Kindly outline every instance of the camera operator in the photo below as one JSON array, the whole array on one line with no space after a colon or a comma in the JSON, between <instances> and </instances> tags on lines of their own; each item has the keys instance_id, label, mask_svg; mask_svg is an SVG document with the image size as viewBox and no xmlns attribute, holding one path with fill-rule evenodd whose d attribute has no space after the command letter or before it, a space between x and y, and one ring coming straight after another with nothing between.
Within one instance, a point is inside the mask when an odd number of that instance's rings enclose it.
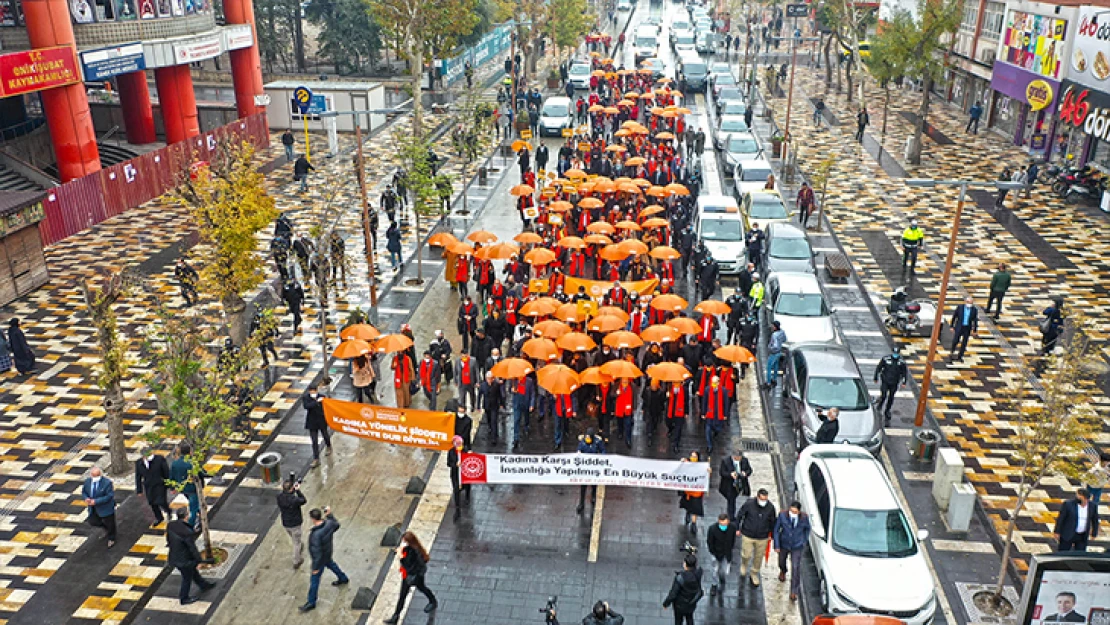
<instances>
[{"instance_id":1,"label":"camera operator","mask_svg":"<svg viewBox=\"0 0 1110 625\"><path fill-rule=\"evenodd\" d=\"M288 480L283 483L281 492L277 497L277 502L280 512L281 520L283 527L293 541L293 569L299 568L303 562L303 549L302 534L303 518L301 507L307 503L307 499L300 490L300 481L296 477L295 473L291 473Z\"/></svg>"},{"instance_id":2,"label":"camera operator","mask_svg":"<svg viewBox=\"0 0 1110 625\"><path fill-rule=\"evenodd\" d=\"M694 620L693 616L703 593L701 586L702 570L698 565L697 557L690 552L684 558L682 571L676 573L671 589L663 603L664 609L669 609L673 604L675 625L694 625Z\"/></svg>"},{"instance_id":3,"label":"camera operator","mask_svg":"<svg viewBox=\"0 0 1110 625\"><path fill-rule=\"evenodd\" d=\"M608 602L597 601L593 607L592 613L582 620L582 625L623 625L625 617L611 610Z\"/></svg>"}]
</instances>

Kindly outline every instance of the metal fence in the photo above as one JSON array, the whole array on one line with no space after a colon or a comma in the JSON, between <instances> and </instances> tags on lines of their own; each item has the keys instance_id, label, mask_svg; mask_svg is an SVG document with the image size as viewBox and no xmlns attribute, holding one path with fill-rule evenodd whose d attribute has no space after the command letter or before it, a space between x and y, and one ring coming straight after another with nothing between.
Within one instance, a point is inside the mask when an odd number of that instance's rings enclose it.
<instances>
[{"instance_id":1,"label":"metal fence","mask_svg":"<svg viewBox=\"0 0 1110 625\"><path fill-rule=\"evenodd\" d=\"M176 176L194 162L210 160L220 144L226 139L249 141L259 149L269 146L269 134L265 114L260 113L217 128L211 131L104 169L48 190L44 203L45 217L39 225L44 246L49 246L162 195L173 187Z\"/></svg>"}]
</instances>

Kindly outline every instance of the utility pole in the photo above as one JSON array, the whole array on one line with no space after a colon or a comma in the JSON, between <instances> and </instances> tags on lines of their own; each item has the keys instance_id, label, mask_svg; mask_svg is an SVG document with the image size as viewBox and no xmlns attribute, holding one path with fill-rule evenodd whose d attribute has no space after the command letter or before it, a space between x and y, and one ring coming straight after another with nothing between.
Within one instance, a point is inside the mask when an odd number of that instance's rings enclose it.
<instances>
[{"instance_id":1,"label":"utility pole","mask_svg":"<svg viewBox=\"0 0 1110 625\"><path fill-rule=\"evenodd\" d=\"M375 279L375 265L373 245L373 234L371 228L369 205L365 181L364 158L362 136L359 120L360 115L356 114L353 116L356 138L358 178L361 198L364 244L368 269L368 278L369 298L371 307L377 307L377 297Z\"/></svg>"},{"instance_id":2,"label":"utility pole","mask_svg":"<svg viewBox=\"0 0 1110 625\"><path fill-rule=\"evenodd\" d=\"M791 64L785 127L783 139L783 149L781 157L784 164L788 164L788 155L790 151L792 137L790 133L793 88L794 84L794 77L796 73L796 58L797 46L804 42L817 41L817 38L790 37L791 47ZM780 37L775 40L781 40L784 39Z\"/></svg>"}]
</instances>

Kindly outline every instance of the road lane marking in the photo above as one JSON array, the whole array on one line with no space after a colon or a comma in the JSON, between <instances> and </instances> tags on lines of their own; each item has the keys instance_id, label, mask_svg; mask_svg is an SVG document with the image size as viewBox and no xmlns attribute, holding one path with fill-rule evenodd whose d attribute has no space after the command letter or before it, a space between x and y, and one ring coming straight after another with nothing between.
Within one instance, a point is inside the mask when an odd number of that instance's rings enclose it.
<instances>
[{"instance_id":1,"label":"road lane marking","mask_svg":"<svg viewBox=\"0 0 1110 625\"><path fill-rule=\"evenodd\" d=\"M598 486L596 502L593 514L591 537L588 555L588 562L593 563L597 562L599 549L600 535L605 493L605 485Z\"/></svg>"}]
</instances>

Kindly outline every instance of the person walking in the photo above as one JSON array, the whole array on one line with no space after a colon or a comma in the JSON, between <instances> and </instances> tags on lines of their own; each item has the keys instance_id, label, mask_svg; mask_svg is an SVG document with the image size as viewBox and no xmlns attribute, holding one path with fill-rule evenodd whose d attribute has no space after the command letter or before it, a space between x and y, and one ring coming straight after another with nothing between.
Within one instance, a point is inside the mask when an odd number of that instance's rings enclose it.
<instances>
[{"instance_id":1,"label":"person walking","mask_svg":"<svg viewBox=\"0 0 1110 625\"><path fill-rule=\"evenodd\" d=\"M1044 318L1041 323L1042 341L1041 355L1047 355L1051 353L1055 350L1058 339L1064 328L1063 311L1063 301L1061 297L1057 296L1053 298L1053 303L1042 312Z\"/></svg>"},{"instance_id":2,"label":"person walking","mask_svg":"<svg viewBox=\"0 0 1110 625\"><path fill-rule=\"evenodd\" d=\"M976 101L970 109L969 112L969 120L965 128L965 133L977 134L981 117L983 112L983 108L980 101Z\"/></svg>"},{"instance_id":3,"label":"person walking","mask_svg":"<svg viewBox=\"0 0 1110 625\"><path fill-rule=\"evenodd\" d=\"M727 456L721 460L719 469L720 473L720 481L718 487L719 493L725 497L727 514L730 520L736 520L736 500L738 496L750 497L751 493L749 478L753 472L749 460L743 456L743 451L738 448L733 451L732 456Z\"/></svg>"},{"instance_id":4,"label":"person walking","mask_svg":"<svg viewBox=\"0 0 1110 625\"><path fill-rule=\"evenodd\" d=\"M300 327L302 318L301 313L301 308L304 297L304 291L300 284L294 279L290 279L283 284L282 291L282 298L293 318L293 333L296 334L300 332Z\"/></svg>"},{"instance_id":5,"label":"person walking","mask_svg":"<svg viewBox=\"0 0 1110 625\"><path fill-rule=\"evenodd\" d=\"M553 451L558 452L561 450L563 441L569 434L571 421L577 417L579 410L577 396L572 393L554 395L554 413L555 419L554 444Z\"/></svg>"},{"instance_id":6,"label":"person walking","mask_svg":"<svg viewBox=\"0 0 1110 625\"><path fill-rule=\"evenodd\" d=\"M1031 160L1024 173L1024 184L1025 198L1030 199L1033 186L1037 181L1037 177L1039 173L1039 167L1036 161L1032 161Z\"/></svg>"},{"instance_id":7,"label":"person walking","mask_svg":"<svg viewBox=\"0 0 1110 625\"><path fill-rule=\"evenodd\" d=\"M773 329L768 344L768 355L766 369L766 381L764 385L764 389L771 389L777 384L777 375L782 354L783 349L787 339L785 332L781 328L781 323L775 320L772 324Z\"/></svg>"},{"instance_id":8,"label":"person walking","mask_svg":"<svg viewBox=\"0 0 1110 625\"><path fill-rule=\"evenodd\" d=\"M308 180L309 172L316 170L303 153L299 156L294 164L294 181L300 181L300 191L304 192L308 190Z\"/></svg>"},{"instance_id":9,"label":"person walking","mask_svg":"<svg viewBox=\"0 0 1110 625\"><path fill-rule=\"evenodd\" d=\"M471 485L462 485L461 481L460 466L461 455L465 450L463 437L459 435L455 435L452 439L452 446L447 455L447 465L449 469L453 496L455 507L454 520L458 520L461 514L461 507L462 495L465 490L467 504L470 504L471 490Z\"/></svg>"},{"instance_id":10,"label":"person walking","mask_svg":"<svg viewBox=\"0 0 1110 625\"><path fill-rule=\"evenodd\" d=\"M428 402L428 410L436 411L437 396L441 389L441 367L438 361L432 358L432 352L427 350L423 353L423 358L419 366L419 378L420 386Z\"/></svg>"},{"instance_id":11,"label":"person walking","mask_svg":"<svg viewBox=\"0 0 1110 625\"><path fill-rule=\"evenodd\" d=\"M180 442L176 450L176 458L170 465L170 483L180 485L178 492L187 498L189 510L189 525L195 528L199 519L199 497L193 474L193 465L189 458L193 450L189 443ZM203 468L200 472L200 478L203 482L204 473Z\"/></svg>"},{"instance_id":12,"label":"person walking","mask_svg":"<svg viewBox=\"0 0 1110 625\"><path fill-rule=\"evenodd\" d=\"M885 419L885 424L889 425L891 420L891 410L896 391L900 387L905 388L908 380L908 368L905 362L901 357L899 348L895 347L892 353L882 358L876 367L874 375L874 382L881 382L881 394L875 405L882 411Z\"/></svg>"},{"instance_id":13,"label":"person walking","mask_svg":"<svg viewBox=\"0 0 1110 625\"><path fill-rule=\"evenodd\" d=\"M903 276L907 271L907 267L911 276L915 272L917 257L923 244L924 231L919 227L916 219L911 219L908 226L902 233L902 241L903 255L902 270Z\"/></svg>"},{"instance_id":14,"label":"person walking","mask_svg":"<svg viewBox=\"0 0 1110 625\"><path fill-rule=\"evenodd\" d=\"M0 330L0 373L5 373L11 370L13 365L10 347L7 338L4 333Z\"/></svg>"},{"instance_id":15,"label":"person walking","mask_svg":"<svg viewBox=\"0 0 1110 625\"><path fill-rule=\"evenodd\" d=\"M352 371L351 378L355 393L354 401L362 403L374 403L375 399L374 388L375 376L372 364L368 355L361 355L352 360Z\"/></svg>"},{"instance_id":16,"label":"person walking","mask_svg":"<svg viewBox=\"0 0 1110 625\"><path fill-rule=\"evenodd\" d=\"M822 96L818 96L817 100L814 106L813 119L813 124L820 129L821 126L821 122L826 106Z\"/></svg>"},{"instance_id":17,"label":"person walking","mask_svg":"<svg viewBox=\"0 0 1110 625\"><path fill-rule=\"evenodd\" d=\"M1005 200L1010 190L1006 188L999 188L996 195L995 204L994 204L996 208L1005 208ZM998 181L1003 182L1008 182L1012 181L1014 175L1010 168L1006 166L998 177Z\"/></svg>"},{"instance_id":18,"label":"person walking","mask_svg":"<svg viewBox=\"0 0 1110 625\"><path fill-rule=\"evenodd\" d=\"M605 441L602 437L598 435L593 427L587 429L586 434L580 437L577 452L581 454L591 454L600 455L606 453ZM578 504L576 510L577 515L583 513L586 493L588 486L584 484L580 486L580 495ZM597 491L597 485L593 484L588 487L592 488L591 495L591 504L596 503Z\"/></svg>"},{"instance_id":19,"label":"person walking","mask_svg":"<svg viewBox=\"0 0 1110 625\"><path fill-rule=\"evenodd\" d=\"M1058 543L1058 552L1075 551L1086 552L1089 539L1097 537L1100 523L1097 504L1089 501L1089 493L1085 488L1081 488L1076 491L1076 497L1063 504L1057 518L1053 533Z\"/></svg>"},{"instance_id":20,"label":"person walking","mask_svg":"<svg viewBox=\"0 0 1110 625\"><path fill-rule=\"evenodd\" d=\"M179 257L176 261L174 271L175 278L178 282L181 295L184 300L187 307L192 307L196 305L198 301L196 286L199 281L199 274L183 257Z\"/></svg>"},{"instance_id":21,"label":"person walking","mask_svg":"<svg viewBox=\"0 0 1110 625\"><path fill-rule=\"evenodd\" d=\"M714 437L721 431L722 427L728 420L731 409L730 395L718 375L713 375L708 386L704 391L702 418L704 422L707 456L711 456L714 448Z\"/></svg>"},{"instance_id":22,"label":"person walking","mask_svg":"<svg viewBox=\"0 0 1110 625\"><path fill-rule=\"evenodd\" d=\"M806 230L808 225L808 220L815 206L815 195L811 187L804 181L803 181L797 195L796 204L798 215L799 224L802 230Z\"/></svg>"},{"instance_id":23,"label":"person walking","mask_svg":"<svg viewBox=\"0 0 1110 625\"><path fill-rule=\"evenodd\" d=\"M168 516L172 516L168 502L166 481L170 476L169 466L164 456L157 454L148 446L143 446L140 452L140 457L135 463L136 493L146 501L154 515L154 522L149 527L153 528L163 523L165 519L163 512Z\"/></svg>"},{"instance_id":24,"label":"person walking","mask_svg":"<svg viewBox=\"0 0 1110 625\"><path fill-rule=\"evenodd\" d=\"M302 398L306 414L305 427L308 430L312 446L313 458L311 465L314 468L319 466L319 438L322 437L326 448L326 454L331 456L332 450L329 428L326 419L322 402L323 396L319 391L316 384L311 384Z\"/></svg>"},{"instance_id":25,"label":"person walking","mask_svg":"<svg viewBox=\"0 0 1110 625\"><path fill-rule=\"evenodd\" d=\"M864 107L860 109L857 115L857 131L854 139L859 143L862 143L863 137L867 126L869 125L870 121L869 115L866 108Z\"/></svg>"},{"instance_id":26,"label":"person walking","mask_svg":"<svg viewBox=\"0 0 1110 625\"><path fill-rule=\"evenodd\" d=\"M968 296L963 304L957 306L950 321L953 331L953 337L950 347L950 361L962 361L970 337L978 330L978 309L975 305L972 298Z\"/></svg>"},{"instance_id":27,"label":"person walking","mask_svg":"<svg viewBox=\"0 0 1110 625\"><path fill-rule=\"evenodd\" d=\"M307 500L300 488L300 482L289 478L282 485L282 492L277 495L277 503L283 528L292 540L293 548L293 568L298 569L303 563L303 517L301 508L307 504Z\"/></svg>"},{"instance_id":28,"label":"person walking","mask_svg":"<svg viewBox=\"0 0 1110 625\"><path fill-rule=\"evenodd\" d=\"M623 625L625 621L624 617L610 608L608 602L599 601L594 604L590 615L586 616L582 621L582 625Z\"/></svg>"},{"instance_id":29,"label":"person walking","mask_svg":"<svg viewBox=\"0 0 1110 625\"><path fill-rule=\"evenodd\" d=\"M36 367L36 357L34 352L30 346L22 329L19 318L14 318L9 321L8 340L8 346L11 352L16 368L20 374L25 375L32 373Z\"/></svg>"},{"instance_id":30,"label":"person walking","mask_svg":"<svg viewBox=\"0 0 1110 625\"><path fill-rule=\"evenodd\" d=\"M458 389L458 401L461 408L465 411L469 409L478 410L478 399L477 388L479 383L478 368L476 364L468 353L462 351L455 365L455 377Z\"/></svg>"},{"instance_id":31,"label":"person walking","mask_svg":"<svg viewBox=\"0 0 1110 625\"><path fill-rule=\"evenodd\" d=\"M1002 312L1002 304L1006 293L1011 285L1012 277L1005 264L999 264L996 272L992 277L990 284L988 302L984 311L989 315L993 304L997 301L997 308L993 317L996 321L1000 316Z\"/></svg>"},{"instance_id":32,"label":"person walking","mask_svg":"<svg viewBox=\"0 0 1110 625\"><path fill-rule=\"evenodd\" d=\"M189 605L197 600L189 595L193 584L197 585L201 594L211 589L216 584L202 578L197 569L203 559L195 543L198 533L185 521L189 513L184 509L177 509L175 513L175 519L167 524L166 535L168 550L167 564L177 569L181 577L179 596L180 605Z\"/></svg>"},{"instance_id":33,"label":"person walking","mask_svg":"<svg viewBox=\"0 0 1110 625\"><path fill-rule=\"evenodd\" d=\"M424 609L424 613L431 613L437 609L438 603L435 596L425 583L425 576L429 555L415 534L411 531L403 533L400 545L394 550L400 560L400 567L402 579L402 584L398 601L393 615L383 622L388 625L393 625L399 622L401 612L411 590L415 588L426 596L428 602Z\"/></svg>"},{"instance_id":34,"label":"person walking","mask_svg":"<svg viewBox=\"0 0 1110 625\"><path fill-rule=\"evenodd\" d=\"M512 395L513 430L513 451L518 450L523 438L528 434L529 416L536 407L536 382L532 374L517 379L511 389L515 391ZM499 354L499 350L495 350Z\"/></svg>"},{"instance_id":35,"label":"person walking","mask_svg":"<svg viewBox=\"0 0 1110 625\"><path fill-rule=\"evenodd\" d=\"M663 609L670 609L673 605L674 621L675 625L693 625L697 604L704 595L701 585L702 569L698 566L696 556L689 552L684 558L683 570L676 573L670 589L663 603Z\"/></svg>"},{"instance_id":36,"label":"person walking","mask_svg":"<svg viewBox=\"0 0 1110 625\"><path fill-rule=\"evenodd\" d=\"M714 581L711 586L710 597L724 594L727 577L730 571L736 536L740 533L732 523L728 514L723 513L718 516L718 522L706 531L706 543L707 549L714 560Z\"/></svg>"},{"instance_id":37,"label":"person walking","mask_svg":"<svg viewBox=\"0 0 1110 625\"><path fill-rule=\"evenodd\" d=\"M487 371L479 385L478 400L483 412L483 420L487 425L490 444L497 445L499 441L500 422L500 411L503 401L503 382L494 377L492 373Z\"/></svg>"},{"instance_id":38,"label":"person walking","mask_svg":"<svg viewBox=\"0 0 1110 625\"><path fill-rule=\"evenodd\" d=\"M704 491L684 491L680 494L679 507L685 511L685 519L686 529L695 536L697 535L697 520L701 517L705 515L704 508ZM688 459L682 461L699 462L700 458L697 451L692 451Z\"/></svg>"},{"instance_id":39,"label":"person walking","mask_svg":"<svg viewBox=\"0 0 1110 625\"><path fill-rule=\"evenodd\" d=\"M779 514L775 524L773 535L774 547L778 557L779 574L778 578L780 582L785 582L788 569L791 573L790 586L790 601L796 601L799 593L802 574L801 569L801 562L811 527L808 516L801 511L801 504L795 500L790 505L788 510ZM790 561L789 570L787 564L788 559Z\"/></svg>"},{"instance_id":40,"label":"person walking","mask_svg":"<svg viewBox=\"0 0 1110 625\"><path fill-rule=\"evenodd\" d=\"M294 149L295 139L292 130L288 129L281 135L281 142L284 148L287 161L288 162L294 161Z\"/></svg>"},{"instance_id":41,"label":"person walking","mask_svg":"<svg viewBox=\"0 0 1110 625\"><path fill-rule=\"evenodd\" d=\"M340 527L340 523L335 519L329 506L325 506L323 510L317 509L312 509L309 514L313 526L309 535L309 552L311 560L311 572L309 593L306 603L299 608L302 613L315 609L317 600L319 587L323 572L325 568L331 571L337 576L337 580L332 583L333 587L349 584L349 578L333 560L333 546L334 536Z\"/></svg>"},{"instance_id":42,"label":"person walking","mask_svg":"<svg viewBox=\"0 0 1110 625\"><path fill-rule=\"evenodd\" d=\"M741 579L748 576L752 585L759 586L760 582L759 576L765 553L776 519L775 506L769 501L768 490L760 488L755 498L749 498L741 507L738 513L737 523L741 537L741 558L739 574Z\"/></svg>"},{"instance_id":43,"label":"person walking","mask_svg":"<svg viewBox=\"0 0 1110 625\"><path fill-rule=\"evenodd\" d=\"M113 481L102 475L102 470L97 466L93 466L82 487L82 496L87 507L89 516L88 520L91 526L102 527L106 530L107 546L110 550L116 542L116 525L115 510L116 506Z\"/></svg>"},{"instance_id":44,"label":"person walking","mask_svg":"<svg viewBox=\"0 0 1110 625\"><path fill-rule=\"evenodd\" d=\"M388 228L386 234L387 243L386 248L390 256L391 268L395 271L402 267L403 260L402 255L401 232L397 223L391 220L390 226Z\"/></svg>"},{"instance_id":45,"label":"person walking","mask_svg":"<svg viewBox=\"0 0 1110 625\"><path fill-rule=\"evenodd\" d=\"M839 413L839 408L834 407L829 409L826 415L817 414L822 421L822 423L815 436L815 444L830 444L835 442L839 432L839 423L838 419Z\"/></svg>"},{"instance_id":46,"label":"person walking","mask_svg":"<svg viewBox=\"0 0 1110 625\"><path fill-rule=\"evenodd\" d=\"M396 408L411 408L414 377L413 366L410 355L405 351L399 351L394 356L392 360L391 367L394 373L395 401Z\"/></svg>"},{"instance_id":47,"label":"person walking","mask_svg":"<svg viewBox=\"0 0 1110 625\"><path fill-rule=\"evenodd\" d=\"M263 310L260 308L255 310L249 327L248 334L251 337L258 335L259 340L258 344L263 363L262 368L265 369L269 367L269 356L272 356L276 363L278 357L274 340L278 333L276 324L266 324L266 319L263 314ZM263 329L264 325L270 326ZM266 314L270 314L268 310Z\"/></svg>"}]
</instances>

